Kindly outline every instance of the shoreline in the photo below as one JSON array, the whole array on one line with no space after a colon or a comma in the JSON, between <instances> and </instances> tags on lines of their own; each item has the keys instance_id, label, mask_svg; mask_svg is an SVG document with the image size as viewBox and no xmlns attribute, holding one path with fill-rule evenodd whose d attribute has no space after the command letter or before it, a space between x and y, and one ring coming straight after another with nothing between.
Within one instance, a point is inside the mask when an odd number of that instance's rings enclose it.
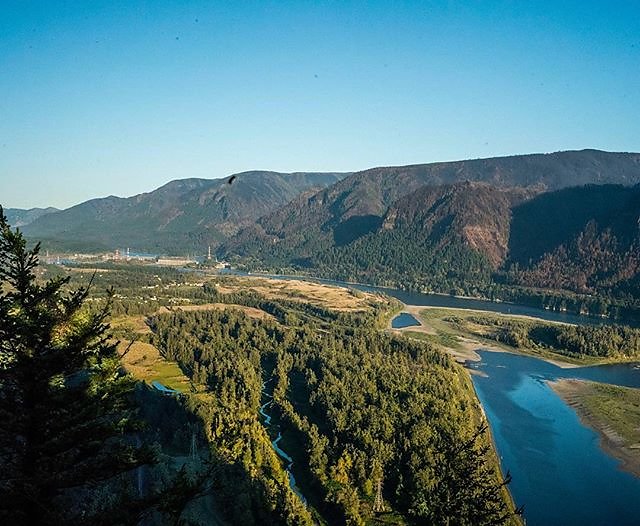
<instances>
[{"instance_id":1,"label":"shoreline","mask_svg":"<svg viewBox=\"0 0 640 526\"><path fill-rule=\"evenodd\" d=\"M585 360L575 359L571 362L562 355L549 350L545 355L530 349L518 349L509 347L494 341L482 341L476 337L471 337L462 332L456 335L465 355L470 352L468 359L479 362L480 358L475 351L504 352L539 359L563 369L569 369L617 364L640 363L640 358L634 357L619 359L608 359L604 358L591 360ZM462 311L493 315L507 319L512 318L536 322L542 321L534 316L518 314L508 314L484 310L453 307L427 306L403 304L403 309L395 315L405 312L412 314L422 325L401 328L392 330L397 332L412 331L433 335L435 334L420 315L422 310L435 310ZM567 325L575 325L569 322L549 320L542 320L544 324ZM446 348L451 352L455 355L456 349Z\"/></svg>"},{"instance_id":2,"label":"shoreline","mask_svg":"<svg viewBox=\"0 0 640 526\"><path fill-rule=\"evenodd\" d=\"M478 308L458 307L436 306L407 305L407 307L417 308L431 310L439 310L437 309L456 311L460 310L484 314L488 314L508 318L515 318L530 321L561 325L575 325L577 324L565 321L551 320L543 319L532 315L504 313L496 311L477 309Z\"/></svg>"},{"instance_id":3,"label":"shoreline","mask_svg":"<svg viewBox=\"0 0 640 526\"><path fill-rule=\"evenodd\" d=\"M598 448L617 463L616 468L628 473L634 477L640 478L640 440L624 440L607 421L606 413L602 415L591 413L574 392L575 387L588 384L581 380L562 379L547 382L565 405L572 408L577 414L582 425L594 431L598 437ZM564 369L603 365L591 363L575 364L518 349L508 349L499 344L485 343L474 337L467 336L456 331L455 335L460 349L452 349L448 347L442 347L454 360L463 366L471 379L474 375L487 376L484 371L474 369L474 365L466 362L478 362L483 359L477 351L502 352L535 358ZM392 330L398 334L414 331L429 334L437 333L438 324L431 325L428 315L420 316L421 311L435 309L448 309L441 307L429 307L405 304L397 314L404 312L412 315L420 322L420 326L412 326ZM489 426L492 449L498 458L498 468L504 477L503 468L493 434L493 429ZM484 416L488 420L474 383L472 382L474 394ZM512 504L516 498L508 487L507 492ZM456 311L455 307L449 310Z\"/></svg>"},{"instance_id":4,"label":"shoreline","mask_svg":"<svg viewBox=\"0 0 640 526\"><path fill-rule=\"evenodd\" d=\"M571 379L558 379L546 382L562 400L577 413L581 423L596 432L599 438L599 447L607 454L620 462L619 469L630 473L636 477L640 478L640 443L632 444L627 444L625 439L608 424L604 418L593 413L585 404L582 398L593 383L585 380Z\"/></svg>"},{"instance_id":5,"label":"shoreline","mask_svg":"<svg viewBox=\"0 0 640 526\"><path fill-rule=\"evenodd\" d=\"M541 356L535 353L529 353L514 349L508 349L494 343L487 343L458 334L457 338L461 349L454 349L446 347L447 352L453 356L458 362L464 365L465 360L480 362L481 358L477 351L500 352L505 352L527 356L539 359L563 369L568 369L603 364L577 364L565 361L560 358ZM389 320L388 329L400 334L404 332L419 332L430 335L438 334L427 325L420 315L421 310L433 310L442 309L454 311L461 310L466 310L481 313L489 313L507 317L514 317L537 321L537 318L524 315L511 315L475 309L462 309L451 307L440 307L403 304L403 309L395 314L407 313L412 315L420 322L420 326L412 326L400 328L391 328L391 322L393 317ZM567 324L567 322L553 322L548 323Z\"/></svg>"}]
</instances>

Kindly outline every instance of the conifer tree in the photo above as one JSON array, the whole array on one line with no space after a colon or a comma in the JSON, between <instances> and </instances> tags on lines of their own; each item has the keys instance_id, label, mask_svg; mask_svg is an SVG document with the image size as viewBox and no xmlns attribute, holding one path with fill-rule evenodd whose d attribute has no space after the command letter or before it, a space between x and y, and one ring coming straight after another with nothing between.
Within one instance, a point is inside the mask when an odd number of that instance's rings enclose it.
<instances>
[{"instance_id":1,"label":"conifer tree","mask_svg":"<svg viewBox=\"0 0 640 526\"><path fill-rule=\"evenodd\" d=\"M21 233L11 229L0 206L0 467L0 524L93 524L137 524L145 517L179 509L187 495L185 477L181 474L172 490L140 497L131 481L135 468L153 462L156 454L151 447L135 445L140 426L133 401L134 380L122 371L114 340L109 337L105 319L108 314L108 305L99 311L86 309L87 287L71 291L68 278L54 278L44 282L37 278L39 245L30 250Z\"/></svg>"}]
</instances>

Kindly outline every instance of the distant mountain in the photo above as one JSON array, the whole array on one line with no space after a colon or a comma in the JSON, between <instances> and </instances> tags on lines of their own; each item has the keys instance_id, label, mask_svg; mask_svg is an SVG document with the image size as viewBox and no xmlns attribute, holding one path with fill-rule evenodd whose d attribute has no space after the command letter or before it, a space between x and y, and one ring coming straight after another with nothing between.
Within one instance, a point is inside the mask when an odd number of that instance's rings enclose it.
<instances>
[{"instance_id":1,"label":"distant mountain","mask_svg":"<svg viewBox=\"0 0 640 526\"><path fill-rule=\"evenodd\" d=\"M240 257L251 268L305 269L314 274L416 288L473 292L475 285L485 289L497 283L547 289L561 289L588 294L610 294L640 299L640 196L640 154L584 150L373 169L350 174L247 172L222 180L189 179L174 181L154 191L129 198L111 197L91 200L64 211L52 212L22 226L28 237L44 241L44 246L77 250L111 250L117 247L164 253L204 252L207 245L219 246L218 253L226 258Z\"/></svg>"},{"instance_id":2,"label":"distant mountain","mask_svg":"<svg viewBox=\"0 0 640 526\"><path fill-rule=\"evenodd\" d=\"M460 243L484 255L494 268L498 268L504 261L508 253L511 222L511 209L538 193L537 189L515 187L511 188L497 188L485 183L468 182L452 185L434 186L425 186L408 196L403 197L391 206L385 215L381 230L405 232L417 240L439 247L454 243Z\"/></svg>"},{"instance_id":3,"label":"distant mountain","mask_svg":"<svg viewBox=\"0 0 640 526\"><path fill-rule=\"evenodd\" d=\"M242 256L248 265L306 269L323 275L381 283L449 290L465 282L488 283L501 272L515 284L565 289L586 293L631 286L636 278L638 206L635 201L639 188L628 186L640 183L640 154L611 153L587 150L543 155L531 155L394 168L380 168L354 174L313 195L302 195L290 204L258 220L224 243L220 250L225 257ZM602 253L611 256L609 270L598 271L603 262L589 262L591 270L579 280L549 278L549 273L559 276L561 263L572 270L572 276L579 276L575 265L588 264L584 252L596 248L597 243Z\"/></svg>"},{"instance_id":4,"label":"distant mountain","mask_svg":"<svg viewBox=\"0 0 640 526\"><path fill-rule=\"evenodd\" d=\"M338 181L346 174L330 173L296 173L288 174L260 171L237 174L231 178L210 180L200 179L187 179L173 181L153 191L128 198L110 197L91 200L36 220L25 227L24 232L30 238L44 241L45 246L73 250L111 250L118 247L131 247L137 250L164 252L205 251L208 244L216 246L218 242L261 216L273 211L305 192L315 191Z\"/></svg>"},{"instance_id":5,"label":"distant mountain","mask_svg":"<svg viewBox=\"0 0 640 526\"><path fill-rule=\"evenodd\" d=\"M10 224L14 227L22 227L31 223L40 217L54 212L58 212L59 210L52 207L46 208L35 208L27 209L7 208L3 210Z\"/></svg>"},{"instance_id":6,"label":"distant mountain","mask_svg":"<svg viewBox=\"0 0 640 526\"><path fill-rule=\"evenodd\" d=\"M461 281L487 281L493 271L501 267L508 253L512 208L538 194L540 188L498 188L485 183L466 182L450 185L424 186L394 202L382 217L373 215L352 217L327 230L307 228L301 235L297 232L279 237L260 233L255 225L246 229L223 245L228 250L272 267L297 266L344 279L410 286L432 286L449 287Z\"/></svg>"},{"instance_id":7,"label":"distant mountain","mask_svg":"<svg viewBox=\"0 0 640 526\"><path fill-rule=\"evenodd\" d=\"M468 181L484 182L496 187L527 187L541 192L573 186L610 183L629 185L640 183L640 153L613 153L594 150L584 150L543 154L539 154L397 167L377 168L355 173L335 184L312 195L302 195L286 206L264 217L225 245L226 252L250 255L266 241L272 244L283 241L298 258L306 258L319 242L324 246L337 246L353 241L378 227L392 204L402 197L412 194L425 185L433 186Z\"/></svg>"},{"instance_id":8,"label":"distant mountain","mask_svg":"<svg viewBox=\"0 0 640 526\"><path fill-rule=\"evenodd\" d=\"M355 173L336 184L312 196L301 196L293 206L283 209L260 221L266 231L271 232L285 228L288 233L312 227L331 229L352 217L383 216L393 202L425 185L433 186L466 181L482 181L497 187L537 187L547 190L590 184L604 184L609 183L630 185L640 183L640 154L614 153L590 150L539 154L395 167L376 168Z\"/></svg>"}]
</instances>

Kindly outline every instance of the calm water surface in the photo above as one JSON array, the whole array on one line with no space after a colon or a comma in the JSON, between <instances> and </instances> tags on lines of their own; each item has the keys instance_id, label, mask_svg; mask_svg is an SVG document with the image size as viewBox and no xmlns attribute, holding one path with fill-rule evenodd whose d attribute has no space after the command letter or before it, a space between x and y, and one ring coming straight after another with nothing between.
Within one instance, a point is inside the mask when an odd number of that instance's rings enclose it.
<instances>
[{"instance_id":1,"label":"calm water surface","mask_svg":"<svg viewBox=\"0 0 640 526\"><path fill-rule=\"evenodd\" d=\"M412 315L408 313L403 312L394 318L391 323L392 328L396 328L396 329L408 327L421 325L419 321Z\"/></svg>"},{"instance_id":2,"label":"calm water surface","mask_svg":"<svg viewBox=\"0 0 640 526\"><path fill-rule=\"evenodd\" d=\"M599 446L599 437L595 432L581 424L575 411L565 404L545 382L560 378L586 379L640 388L640 370L633 365L618 365L564 369L535 358L505 353L479 351L481 362L469 362L468 366L483 371L487 376L472 375L474 385L489 420L504 471L509 470L514 477L510 489L517 505L525 504L525 518L528 525L640 525L640 479L619 469L619 462L602 451Z\"/></svg>"}]
</instances>

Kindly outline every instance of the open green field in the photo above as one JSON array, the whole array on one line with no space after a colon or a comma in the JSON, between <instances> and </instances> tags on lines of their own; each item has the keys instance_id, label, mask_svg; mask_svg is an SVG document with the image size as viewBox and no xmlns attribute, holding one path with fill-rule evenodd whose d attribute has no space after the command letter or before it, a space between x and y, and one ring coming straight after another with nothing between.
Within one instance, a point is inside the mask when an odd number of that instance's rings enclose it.
<instances>
[{"instance_id":1,"label":"open green field","mask_svg":"<svg viewBox=\"0 0 640 526\"><path fill-rule=\"evenodd\" d=\"M135 342L131 343L125 341L120 343L118 349L122 357L122 361L125 369L137 379L150 384L154 381L159 382L165 386L184 393L191 392L191 383L182 371L176 362L165 360L156 347L148 343L140 342Z\"/></svg>"},{"instance_id":2,"label":"open green field","mask_svg":"<svg viewBox=\"0 0 640 526\"><path fill-rule=\"evenodd\" d=\"M454 333L441 330L437 330L436 335L428 333L408 330L403 332L403 334L412 338L424 341L450 349L461 349L462 345Z\"/></svg>"}]
</instances>

